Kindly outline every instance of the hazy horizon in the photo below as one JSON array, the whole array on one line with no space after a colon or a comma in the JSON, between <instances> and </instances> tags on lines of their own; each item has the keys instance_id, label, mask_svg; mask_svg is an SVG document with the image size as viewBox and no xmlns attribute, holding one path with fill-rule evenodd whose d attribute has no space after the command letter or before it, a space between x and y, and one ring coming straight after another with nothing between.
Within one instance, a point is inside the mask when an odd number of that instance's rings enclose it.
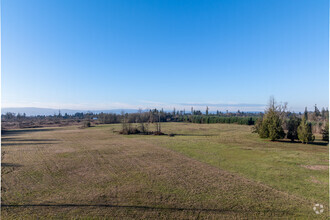
<instances>
[{"instance_id":1,"label":"hazy horizon","mask_svg":"<svg viewBox=\"0 0 330 220\"><path fill-rule=\"evenodd\" d=\"M222 104L224 105L210 103L206 104L202 104L190 103L191 104L178 105L174 105L170 107L165 105L151 106L131 106L131 108L105 108L92 108L94 107L87 108L61 108L51 107L47 108L43 107L1 107L1 113L4 114L8 112L19 113L25 113L28 115L49 115L58 114L59 111L64 114L73 114L77 112L91 112L98 113L102 112L107 113L115 113L119 114L123 111L129 113L138 112L138 110L149 111L147 110L154 109L163 110L167 112L172 112L174 108L177 111L185 111L186 113L190 113L192 108L195 110L199 110L204 113L208 107L210 113L214 113L218 111L223 112L235 112L239 111L244 112L264 112L268 105L251 104L253 105L243 104ZM293 109L289 107L287 110L293 112L298 113L304 112L305 109L297 110ZM308 111L313 112L314 110L314 106L309 108L306 106ZM328 107L322 107L318 106L319 110L322 110L322 108L328 109ZM284 104L280 102L279 104Z\"/></svg>"},{"instance_id":2,"label":"hazy horizon","mask_svg":"<svg viewBox=\"0 0 330 220\"><path fill-rule=\"evenodd\" d=\"M7 106L2 105L0 109L21 108L33 108L56 109L76 110L91 111L108 110L127 109L144 109L142 110L151 109L163 109L167 111L172 111L174 108L178 110L186 110L188 113L191 109L191 107L196 110L206 111L205 110L207 106L210 111L216 111L218 110L223 112L227 111L234 112L240 111L253 112L262 112L266 109L268 104L268 100L263 104L236 103L172 103L150 102L142 102L141 104L133 105L125 103L121 103L99 104L95 105L91 104L78 104L74 105L68 104L53 104L45 105L41 103L33 104ZM288 102L288 111L295 112L303 112L307 106L308 111L314 111L315 104L309 105L303 106L305 107L293 108ZM323 108L328 109L328 106L321 106L316 104L319 110ZM275 100L277 104L284 104L285 102L279 100Z\"/></svg>"}]
</instances>

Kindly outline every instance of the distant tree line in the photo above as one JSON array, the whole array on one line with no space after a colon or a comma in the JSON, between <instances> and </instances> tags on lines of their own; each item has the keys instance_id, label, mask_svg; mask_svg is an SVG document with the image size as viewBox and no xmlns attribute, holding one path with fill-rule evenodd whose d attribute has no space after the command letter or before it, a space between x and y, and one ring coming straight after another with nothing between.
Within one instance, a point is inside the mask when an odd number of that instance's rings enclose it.
<instances>
[{"instance_id":1,"label":"distant tree line","mask_svg":"<svg viewBox=\"0 0 330 220\"><path fill-rule=\"evenodd\" d=\"M191 116L180 116L177 121L183 122L187 122L204 124L223 123L225 123L232 124L232 123L244 125L254 125L256 121L260 116L254 116L250 117L246 116L218 116L198 115L193 115Z\"/></svg>"},{"instance_id":2,"label":"distant tree line","mask_svg":"<svg viewBox=\"0 0 330 220\"><path fill-rule=\"evenodd\" d=\"M214 112L210 112L207 106L205 112L191 108L189 112L182 110L165 111L162 109L152 109L145 111L140 110L135 113L126 113L122 112L122 114L108 113L77 112L71 115L65 113L64 115L60 113L47 116L42 115L34 116L26 116L26 114L16 114L8 112L2 115L2 129L50 126L64 126L82 124L82 127L89 127L96 124L110 124L123 123L123 133L141 133L156 132L161 133L161 122L181 122L205 124L220 123L247 125L254 125L254 132L258 133L260 137L275 140L286 137L293 141L298 140L305 142L309 142L313 141L313 133L319 133L324 136L324 140L328 140L328 124L329 113L328 109L319 110L315 104L313 112L305 110L303 113L295 113L287 111L287 104L280 105L276 105L275 100L272 99L267 109L264 113L242 112L238 110L237 112L224 112L218 111ZM132 126L133 123L140 126ZM150 128L155 126L155 130Z\"/></svg>"}]
</instances>

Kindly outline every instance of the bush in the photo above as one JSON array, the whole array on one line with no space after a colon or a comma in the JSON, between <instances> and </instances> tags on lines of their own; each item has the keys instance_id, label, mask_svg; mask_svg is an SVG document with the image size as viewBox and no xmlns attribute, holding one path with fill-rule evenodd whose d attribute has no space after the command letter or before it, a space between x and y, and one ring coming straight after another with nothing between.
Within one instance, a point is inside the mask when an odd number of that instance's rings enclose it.
<instances>
[{"instance_id":1,"label":"bush","mask_svg":"<svg viewBox=\"0 0 330 220\"><path fill-rule=\"evenodd\" d=\"M156 131L151 133L154 135L166 135L162 132L160 131Z\"/></svg>"},{"instance_id":2,"label":"bush","mask_svg":"<svg viewBox=\"0 0 330 220\"><path fill-rule=\"evenodd\" d=\"M262 125L262 118L258 118L260 119L256 119L258 120L256 121L254 127L253 125L253 129L252 132L255 133L259 133Z\"/></svg>"},{"instance_id":3,"label":"bush","mask_svg":"<svg viewBox=\"0 0 330 220\"><path fill-rule=\"evenodd\" d=\"M89 121L85 121L83 125L84 128L91 127L91 122Z\"/></svg>"},{"instance_id":4,"label":"bush","mask_svg":"<svg viewBox=\"0 0 330 220\"><path fill-rule=\"evenodd\" d=\"M126 135L134 134L138 134L142 132L137 128L136 127L132 127L131 123L125 123L125 122L121 125L123 125L122 128L122 130L118 133Z\"/></svg>"}]
</instances>

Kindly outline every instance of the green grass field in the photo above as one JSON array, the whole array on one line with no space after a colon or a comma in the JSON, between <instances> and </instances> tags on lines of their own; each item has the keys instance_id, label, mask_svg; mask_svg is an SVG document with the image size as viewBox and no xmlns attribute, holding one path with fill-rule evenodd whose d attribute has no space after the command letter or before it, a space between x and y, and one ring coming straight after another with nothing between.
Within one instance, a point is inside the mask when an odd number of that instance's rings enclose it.
<instances>
[{"instance_id":1,"label":"green grass field","mask_svg":"<svg viewBox=\"0 0 330 220\"><path fill-rule=\"evenodd\" d=\"M9 131L2 136L2 200L1 215L2 219L153 219L289 219L293 218L304 219L326 219L329 215L329 148L318 136L315 144L290 143L286 140L276 142L260 139L257 134L251 133L251 127L242 125L226 124L204 124L162 123L162 131L168 134L173 133L175 137L146 135L118 135L120 125L104 125L83 129L72 127L28 129ZM324 212L316 215L313 209L315 203L323 204Z\"/></svg>"}]
</instances>

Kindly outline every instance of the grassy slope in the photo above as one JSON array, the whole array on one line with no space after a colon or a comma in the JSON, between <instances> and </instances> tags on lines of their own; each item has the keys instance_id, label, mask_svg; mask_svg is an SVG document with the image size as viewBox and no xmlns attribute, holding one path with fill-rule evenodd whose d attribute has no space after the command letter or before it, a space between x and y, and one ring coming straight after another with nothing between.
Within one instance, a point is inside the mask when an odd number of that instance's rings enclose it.
<instances>
[{"instance_id":1,"label":"grassy slope","mask_svg":"<svg viewBox=\"0 0 330 220\"><path fill-rule=\"evenodd\" d=\"M48 218L52 217L63 218L83 216L87 218L147 218L190 218L203 217L214 218L281 217L325 217L325 214L317 216L312 212L312 206L316 201L328 205L328 170L309 170L299 165L328 165L328 147L286 143L273 143L258 139L255 134L251 134L248 126L226 125L222 124L206 125L175 123L163 124L163 130L167 133L180 134L174 137L132 135L126 137L112 132L119 129L120 125L110 125L84 129L69 128L43 129L35 129L9 133L2 138L2 205L2 215L3 219L32 218L39 217Z\"/></svg>"}]
</instances>

